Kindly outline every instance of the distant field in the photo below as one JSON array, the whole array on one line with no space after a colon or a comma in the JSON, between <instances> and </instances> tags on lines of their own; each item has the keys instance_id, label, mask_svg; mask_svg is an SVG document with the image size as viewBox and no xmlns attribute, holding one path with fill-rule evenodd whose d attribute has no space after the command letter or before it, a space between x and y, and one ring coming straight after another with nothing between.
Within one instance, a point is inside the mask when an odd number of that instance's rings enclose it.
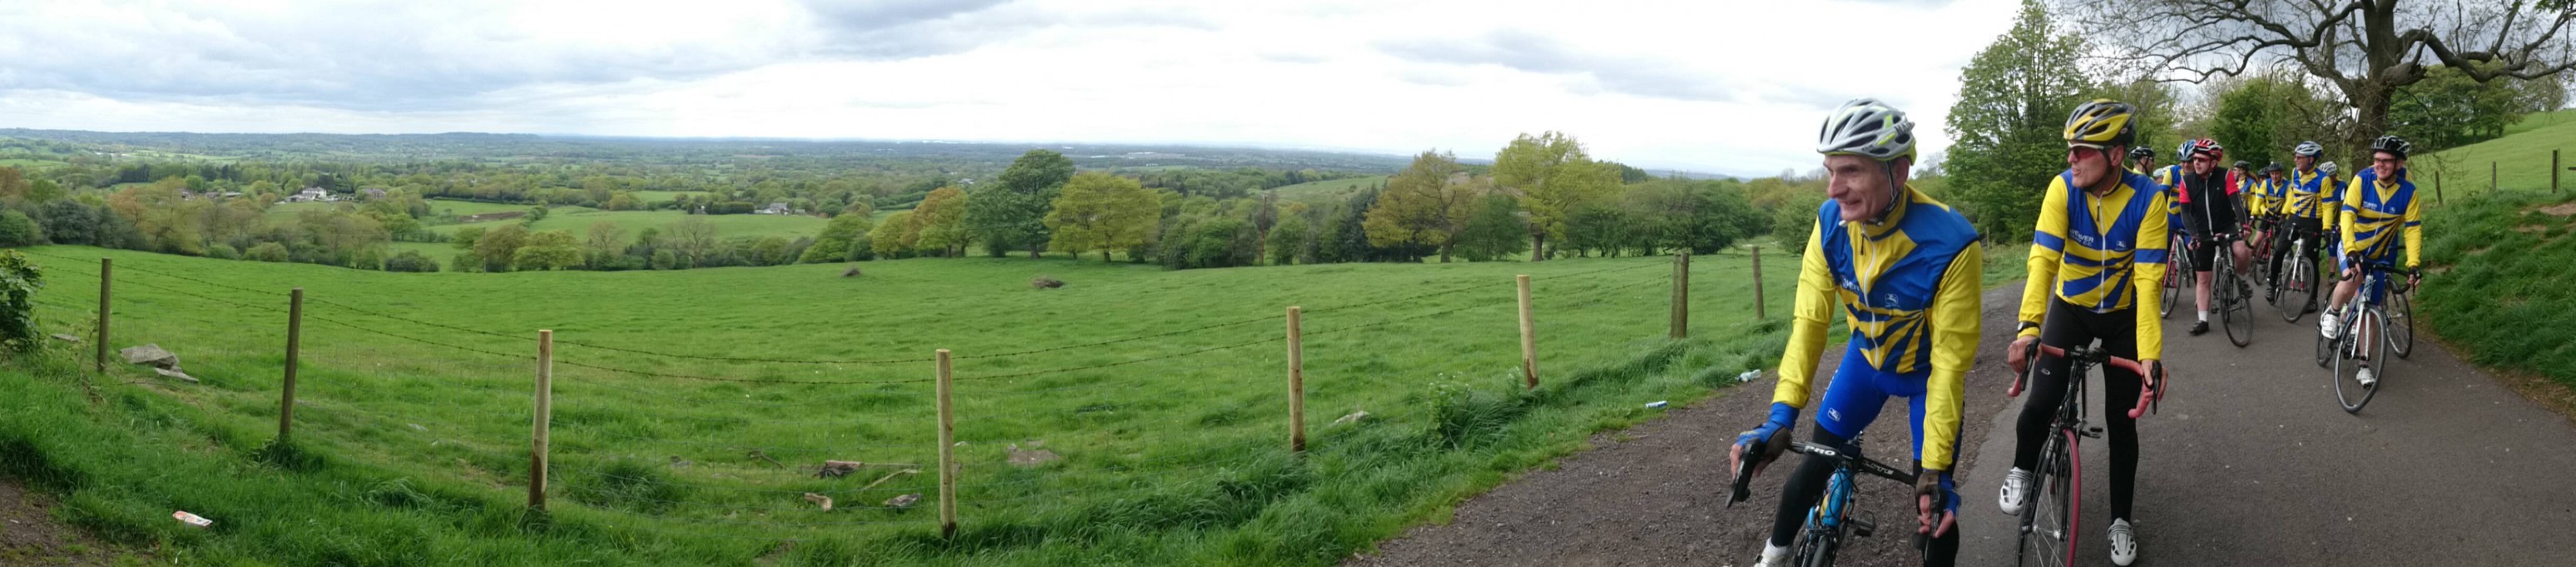
<instances>
[{"instance_id":1,"label":"distant field","mask_svg":"<svg viewBox=\"0 0 2576 567\"><path fill-rule=\"evenodd\" d=\"M1387 180L1387 176L1373 176L1312 182L1285 186L1274 189L1282 199L1307 202L1316 202L1343 199L1365 188L1381 184Z\"/></svg>"},{"instance_id":2,"label":"distant field","mask_svg":"<svg viewBox=\"0 0 2576 567\"><path fill-rule=\"evenodd\" d=\"M790 238L817 235L829 220L819 217L792 215L690 215L680 211L608 211L578 207L564 207L550 210L550 215L530 226L534 230L568 230L577 235L585 234L592 224L603 220L625 226L630 237L646 228L664 227L688 218L703 219L714 225L722 237L745 236L780 236ZM474 226L495 226L501 222L519 222L513 219L472 224L435 226L432 230L448 234L459 228Z\"/></svg>"},{"instance_id":3,"label":"distant field","mask_svg":"<svg viewBox=\"0 0 2576 567\"><path fill-rule=\"evenodd\" d=\"M520 204L492 203L446 199L428 199L428 203L433 213L463 216L495 212L518 211L526 211L532 209L532 205Z\"/></svg>"},{"instance_id":4,"label":"distant field","mask_svg":"<svg viewBox=\"0 0 2576 567\"><path fill-rule=\"evenodd\" d=\"M17 167L23 169L30 169L63 165L67 162L19 158L0 159L0 167Z\"/></svg>"},{"instance_id":5,"label":"distant field","mask_svg":"<svg viewBox=\"0 0 2576 567\"><path fill-rule=\"evenodd\" d=\"M2445 193L2486 191L2493 179L2503 190L2548 191L2552 149L2561 151L2561 168L2576 166L2576 109L2531 116L2508 128L2508 134L2504 137L2411 159L2409 165L2419 186L2429 189L2433 181L2431 171L2437 168L2444 169L2442 179ZM2576 173L2561 169L2559 173L2562 191L2576 187Z\"/></svg>"},{"instance_id":6,"label":"distant field","mask_svg":"<svg viewBox=\"0 0 2576 567\"><path fill-rule=\"evenodd\" d=\"M1660 415L1650 401L1683 406L1775 359L1783 343L1776 325L1751 320L1745 257L1709 255L1694 263L1694 340L1664 339L1670 265L1665 257L1429 265L1355 264L1176 271L1092 261L965 258L864 262L865 277L841 278L842 264L652 272L395 273L180 257L79 247L33 248L49 271L37 312L46 332L78 332L95 308L95 257L116 259L116 345L156 343L180 354L202 384L176 385L123 364L85 382L85 345L0 364L0 457L62 493L63 516L139 547L167 546L202 564L977 565L1330 565L1412 525L1444 519L1451 504L1585 446L1596 432ZM549 517L525 517L534 330L556 330ZM936 526L937 438L931 349L955 349L959 533L942 540ZM254 460L275 434L287 288L307 290L294 453ZM1304 305L1307 454L1287 452L1282 308ZM1542 386L1521 394L1511 277L1534 276ZM1795 277L1768 277L1771 313L1785 313ZM866 462L847 479L816 478L824 459ZM216 519L218 529L198 530L170 520L174 508ZM1034 275L1062 278L1064 290L1030 290ZM828 513L805 500L807 492L835 499ZM755 359L842 361L800 365Z\"/></svg>"},{"instance_id":7,"label":"distant field","mask_svg":"<svg viewBox=\"0 0 2576 567\"><path fill-rule=\"evenodd\" d=\"M705 195L711 193L702 191L637 191L632 193L635 199L645 203L655 203L672 201L684 195Z\"/></svg>"}]
</instances>

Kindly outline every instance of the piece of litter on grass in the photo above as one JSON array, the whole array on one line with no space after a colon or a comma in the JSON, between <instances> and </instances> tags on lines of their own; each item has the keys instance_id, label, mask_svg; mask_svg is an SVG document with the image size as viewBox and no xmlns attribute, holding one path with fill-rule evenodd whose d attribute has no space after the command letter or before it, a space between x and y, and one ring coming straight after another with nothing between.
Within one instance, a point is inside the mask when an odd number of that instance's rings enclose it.
<instances>
[{"instance_id":1,"label":"piece of litter on grass","mask_svg":"<svg viewBox=\"0 0 2576 567\"><path fill-rule=\"evenodd\" d=\"M1645 404L1646 409L1659 409L1667 406L1669 401L1656 401Z\"/></svg>"},{"instance_id":2,"label":"piece of litter on grass","mask_svg":"<svg viewBox=\"0 0 2576 567\"><path fill-rule=\"evenodd\" d=\"M213 523L211 520L185 511L175 511L173 515L174 518L184 523L201 528L208 527Z\"/></svg>"},{"instance_id":3,"label":"piece of litter on grass","mask_svg":"<svg viewBox=\"0 0 2576 567\"><path fill-rule=\"evenodd\" d=\"M1741 372L1737 377L1738 382L1748 382L1760 377L1762 372L1758 369Z\"/></svg>"}]
</instances>

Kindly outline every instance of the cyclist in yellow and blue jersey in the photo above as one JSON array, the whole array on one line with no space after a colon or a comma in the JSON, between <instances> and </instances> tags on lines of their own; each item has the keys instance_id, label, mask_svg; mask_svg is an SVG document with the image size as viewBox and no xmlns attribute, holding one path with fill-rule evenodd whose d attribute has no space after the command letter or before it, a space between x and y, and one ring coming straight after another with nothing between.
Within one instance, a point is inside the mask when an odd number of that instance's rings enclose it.
<instances>
[{"instance_id":1,"label":"cyclist in yellow and blue jersey","mask_svg":"<svg viewBox=\"0 0 2576 567\"><path fill-rule=\"evenodd\" d=\"M2017 340L2007 351L2007 363L2018 374L2030 363L2025 354L2034 341L2063 349L2099 341L2111 355L2141 361L2158 384L2164 379L2160 318L2144 314L2157 312L2161 295L2156 293L2166 269L2169 197L2153 179L2119 170L2113 156L2135 141L2134 109L2123 103L2100 98L2077 107L2064 129L2069 167L2045 189L2030 251ZM2017 446L2002 488L1999 508L2007 514L2020 514L2045 435L2066 390L2072 360L2043 355L2016 425ZM2138 545L2130 520L2138 452L2136 422L2123 411L2107 412L2111 463L2112 522L2108 533L2113 562L2126 566L2136 559ZM2116 367L2105 369L2105 406L2140 399L2142 388L2158 392L2157 385Z\"/></svg>"},{"instance_id":2,"label":"cyclist in yellow and blue jersey","mask_svg":"<svg viewBox=\"0 0 2576 567\"><path fill-rule=\"evenodd\" d=\"M2249 204L2256 217L2256 231L2249 241L2255 243L2257 256L2264 259L2272 270L2278 270L2277 258L2271 248L2276 232L2279 228L2279 218L2284 208L2289 184L2285 169L2276 161L2262 169L2249 197ZM2268 291L2273 289L2267 279L2258 283ZM2259 274L2266 278L2273 277L2273 272L2268 270Z\"/></svg>"},{"instance_id":3,"label":"cyclist in yellow and blue jersey","mask_svg":"<svg viewBox=\"0 0 2576 567\"><path fill-rule=\"evenodd\" d=\"M2352 300L2362 282L2361 271L2365 262L2387 262L2397 252L2401 231L2405 260L2401 266L2409 271L2410 287L2420 282L2420 272L2413 272L2420 264L2421 232L2420 207L2415 207L2416 186L2407 177L2406 160L2412 144L2396 136L2381 136L2372 143L2373 166L2360 170L2343 194L2338 263L2343 276L2324 312L2320 314L2321 333L2329 337L2336 333L2339 307ZM2373 346L2369 338L2375 330L2364 328L2363 341L2355 343L2361 355L2361 368L2355 378L2365 387L2375 386L2375 374L2368 364L2368 353ZM2366 300L2375 304L2384 300L2384 287Z\"/></svg>"},{"instance_id":4,"label":"cyclist in yellow and blue jersey","mask_svg":"<svg viewBox=\"0 0 2576 567\"><path fill-rule=\"evenodd\" d=\"M2183 207L2176 190L2181 184L2185 170L2184 165L2189 163L2195 143L2194 139L2186 139L2178 146L2176 162L2163 168L2157 168L2148 172L2151 179L2163 189L2168 201L2168 227L2183 227L2181 216Z\"/></svg>"},{"instance_id":5,"label":"cyclist in yellow and blue jersey","mask_svg":"<svg viewBox=\"0 0 2576 567\"><path fill-rule=\"evenodd\" d=\"M2313 141L2303 141L2294 148L2294 167L2289 176L2289 184L2281 209L2285 227L2304 237L2312 236L2320 240L2310 240L2305 247L2307 255L2294 261L2319 262L2319 254L2335 244L2336 218L2340 212L2340 185L2333 172L2320 169L2317 163L2324 147ZM2318 299L2311 293L2309 303L2303 309L2314 310ZM2276 257L2275 274L2281 270Z\"/></svg>"},{"instance_id":6,"label":"cyclist in yellow and blue jersey","mask_svg":"<svg viewBox=\"0 0 2576 567\"><path fill-rule=\"evenodd\" d=\"M1953 565L1960 538L1956 525L1957 497L1953 473L1961 429L1965 374L1974 361L1980 337L1982 258L1978 232L1959 212L1905 185L1914 156L1913 124L1899 111L1870 98L1846 102L1827 119L1817 142L1828 173L1827 192L1803 255L1790 340L1782 358L1769 420L1739 436L1729 458L1733 465L1753 459L1756 474L1785 450L1801 409L1809 407L1813 378L1837 309L1852 330L1840 364L1819 403L1813 443L1844 448L1873 423L1889 397L1907 398L1916 457L1918 533L1930 536L1925 565ZM1788 480L1773 527L1756 565L1782 565L1808 510L1821 499L1835 463L1809 455Z\"/></svg>"}]
</instances>

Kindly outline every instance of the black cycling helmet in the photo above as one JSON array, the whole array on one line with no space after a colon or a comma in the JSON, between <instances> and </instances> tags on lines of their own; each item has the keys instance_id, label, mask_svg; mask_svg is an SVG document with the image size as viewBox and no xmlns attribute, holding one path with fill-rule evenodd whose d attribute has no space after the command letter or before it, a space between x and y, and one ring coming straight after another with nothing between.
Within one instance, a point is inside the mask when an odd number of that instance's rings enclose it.
<instances>
[{"instance_id":1,"label":"black cycling helmet","mask_svg":"<svg viewBox=\"0 0 2576 567\"><path fill-rule=\"evenodd\" d=\"M2266 174L2277 173L2284 171L2283 165L2277 162L2272 162L2261 171Z\"/></svg>"},{"instance_id":2,"label":"black cycling helmet","mask_svg":"<svg viewBox=\"0 0 2576 567\"><path fill-rule=\"evenodd\" d=\"M2392 135L2384 135L2377 138L2371 143L2370 148L2373 152L2387 152L2393 154L2399 159L2406 159L2412 148L2411 143L2399 137Z\"/></svg>"},{"instance_id":3,"label":"black cycling helmet","mask_svg":"<svg viewBox=\"0 0 2576 567\"><path fill-rule=\"evenodd\" d=\"M2152 158L2156 155L2152 150L2141 146L2141 147L2132 147L2128 153L2128 158L2133 162L2141 159Z\"/></svg>"},{"instance_id":4,"label":"black cycling helmet","mask_svg":"<svg viewBox=\"0 0 2576 567\"><path fill-rule=\"evenodd\" d=\"M2237 160L2232 167L2233 169L2244 170L2250 169L2252 163L2242 160Z\"/></svg>"}]
</instances>

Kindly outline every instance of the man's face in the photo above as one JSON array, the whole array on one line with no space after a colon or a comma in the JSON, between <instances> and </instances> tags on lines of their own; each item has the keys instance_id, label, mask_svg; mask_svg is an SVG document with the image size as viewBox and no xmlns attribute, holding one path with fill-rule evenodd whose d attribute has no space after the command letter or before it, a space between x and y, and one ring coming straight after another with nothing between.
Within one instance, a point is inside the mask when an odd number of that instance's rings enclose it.
<instances>
[{"instance_id":1,"label":"man's face","mask_svg":"<svg viewBox=\"0 0 2576 567\"><path fill-rule=\"evenodd\" d=\"M2270 172L2268 176L2272 181L2277 182L2285 181L2285 173L2279 170L2275 170Z\"/></svg>"},{"instance_id":2,"label":"man's face","mask_svg":"<svg viewBox=\"0 0 2576 567\"><path fill-rule=\"evenodd\" d=\"M2397 170L2405 166L2405 159L2388 152L2374 152L2372 166L2378 178L2384 180L2396 180Z\"/></svg>"},{"instance_id":3,"label":"man's face","mask_svg":"<svg viewBox=\"0 0 2576 567\"><path fill-rule=\"evenodd\" d=\"M2142 171L2154 170L2155 164L2153 156L2139 157L2137 170Z\"/></svg>"},{"instance_id":4,"label":"man's face","mask_svg":"<svg viewBox=\"0 0 2576 567\"><path fill-rule=\"evenodd\" d=\"M1904 158L1884 163L1858 155L1828 155L1824 164L1828 174L1827 197L1840 203L1841 220L1848 222L1868 220L1887 208L1896 195L1893 177L1908 175L1910 163Z\"/></svg>"},{"instance_id":5,"label":"man's face","mask_svg":"<svg viewBox=\"0 0 2576 567\"><path fill-rule=\"evenodd\" d=\"M2304 171L2312 171L2316 160L2313 156L2294 156L2294 163L2299 170Z\"/></svg>"},{"instance_id":6,"label":"man's face","mask_svg":"<svg viewBox=\"0 0 2576 567\"><path fill-rule=\"evenodd\" d=\"M2115 148L2081 145L2070 145L2067 150L2066 161L2076 183L2083 188L2091 188L2101 183L2115 167L2116 160L2110 157Z\"/></svg>"},{"instance_id":7,"label":"man's face","mask_svg":"<svg viewBox=\"0 0 2576 567\"><path fill-rule=\"evenodd\" d=\"M2190 167L2193 174L2198 175L2207 175L2215 166L2216 160L2207 156L2195 156L2190 161Z\"/></svg>"}]
</instances>

